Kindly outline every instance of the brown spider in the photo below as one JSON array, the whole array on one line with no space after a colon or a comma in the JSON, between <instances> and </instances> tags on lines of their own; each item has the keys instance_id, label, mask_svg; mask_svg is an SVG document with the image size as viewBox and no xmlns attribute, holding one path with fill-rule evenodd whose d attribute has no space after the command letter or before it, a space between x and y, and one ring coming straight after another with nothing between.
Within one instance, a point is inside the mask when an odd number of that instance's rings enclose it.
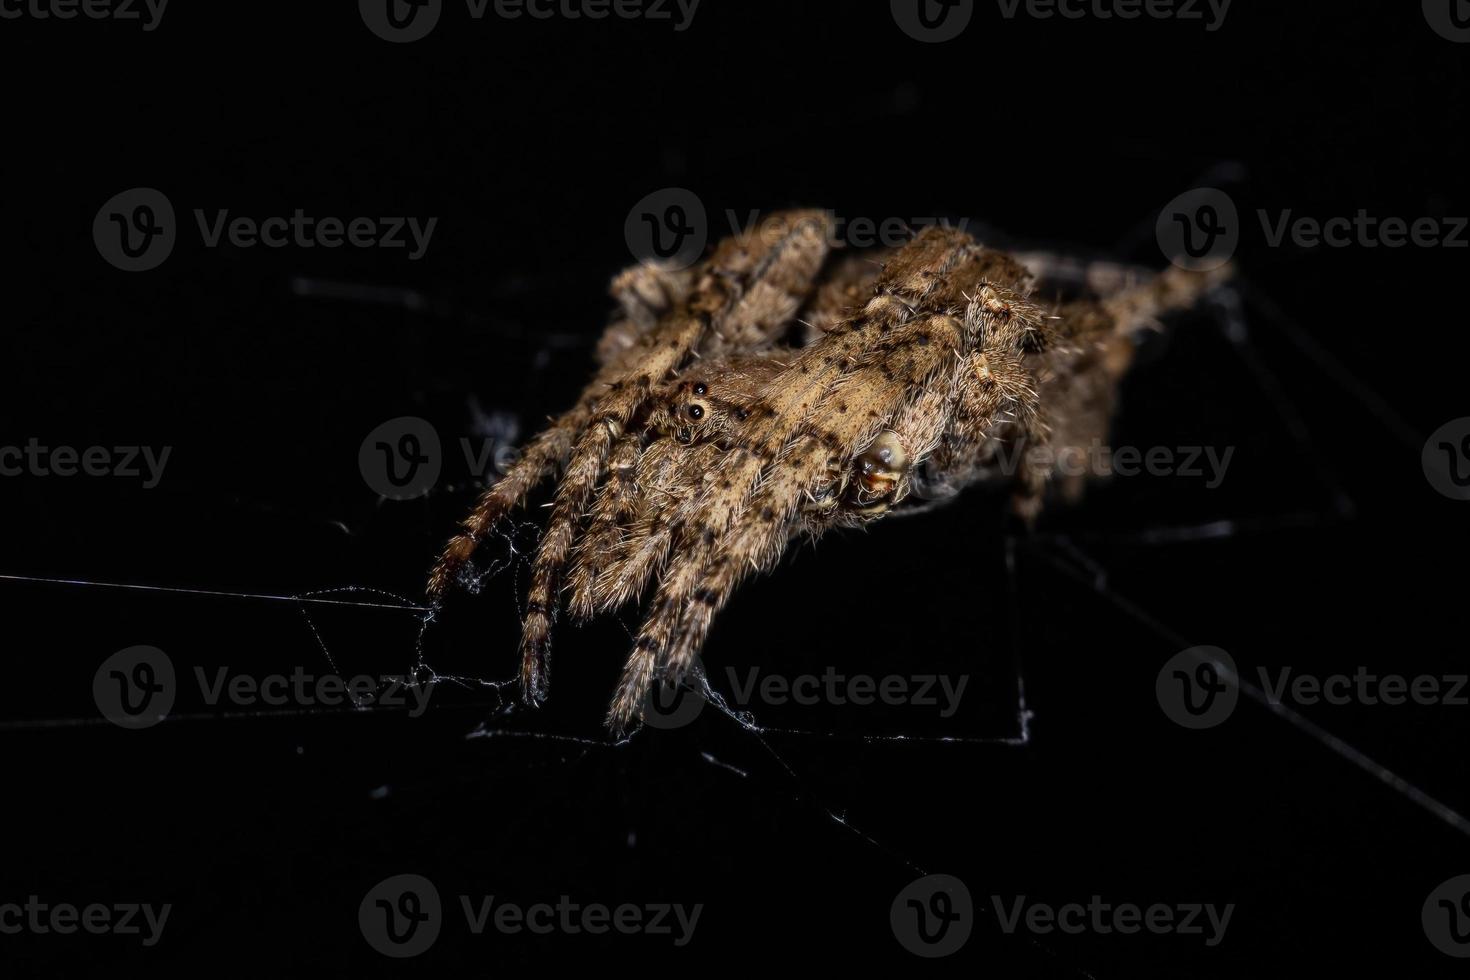
<instances>
[{"instance_id":1,"label":"brown spider","mask_svg":"<svg viewBox=\"0 0 1470 980\"><path fill-rule=\"evenodd\" d=\"M1225 273L1201 274L1173 268L1154 276L1114 273L1088 296L1045 306L1034 296L1034 273L1010 255L982 247L962 231L931 226L899 249L830 258L831 220L823 211L778 213L718 245L703 264L687 272L635 266L612 281L621 312L597 345L601 367L574 407L533 440L510 471L485 492L432 571L427 593L436 601L452 586L483 536L552 471L564 471L533 565L521 647L523 696L531 704L545 699L551 631L564 590L574 617L588 618L639 598L653 579L657 583L606 721L615 734L640 715L655 677L676 684L690 668L717 612L747 573L771 569L794 536L867 523L907 500L943 498L995 472L1002 458L1016 459L1014 506L1025 519L1034 519L1050 475L1016 448L1085 446L1106 436L1118 380L1132 361L1133 335L1163 313L1190 305ZM1043 271L1060 267L1060 261L1038 256L1031 263ZM1078 477L1063 492L1079 493Z\"/></svg>"}]
</instances>

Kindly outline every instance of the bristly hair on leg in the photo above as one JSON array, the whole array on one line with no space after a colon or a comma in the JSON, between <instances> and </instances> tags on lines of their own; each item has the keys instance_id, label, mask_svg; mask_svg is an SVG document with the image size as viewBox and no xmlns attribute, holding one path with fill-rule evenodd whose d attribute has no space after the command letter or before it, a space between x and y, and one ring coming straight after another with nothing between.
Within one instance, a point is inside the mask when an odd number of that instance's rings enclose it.
<instances>
[{"instance_id":1,"label":"bristly hair on leg","mask_svg":"<svg viewBox=\"0 0 1470 980\"><path fill-rule=\"evenodd\" d=\"M1088 268L1051 256L1025 256L1031 267L952 228L926 227L901 248L829 256L830 219L823 211L780 212L719 243L705 263L686 273L634 268L613 285L622 311L597 347L602 365L576 405L531 442L521 460L483 496L430 575L429 594L441 598L486 532L554 470L563 470L533 566L521 642L523 697L534 705L546 696L551 634L565 588L573 616L583 620L652 593L606 722L618 734L641 716L656 678L678 683L691 668L715 617L745 576L773 568L793 537L864 525L891 512L947 498L981 479L1009 478L1018 514L1034 521L1053 476L1030 450L1070 447L1105 436L1117 385L1131 361L1134 335L1171 311L1188 306L1226 275ZM1047 304L1036 285L1061 270L1086 282L1079 295Z\"/></svg>"}]
</instances>

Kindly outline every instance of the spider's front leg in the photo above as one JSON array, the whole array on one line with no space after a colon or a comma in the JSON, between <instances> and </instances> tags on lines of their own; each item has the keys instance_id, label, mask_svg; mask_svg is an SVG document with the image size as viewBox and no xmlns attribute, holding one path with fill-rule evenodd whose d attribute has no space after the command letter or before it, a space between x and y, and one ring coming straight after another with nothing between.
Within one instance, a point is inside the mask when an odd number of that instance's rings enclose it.
<instances>
[{"instance_id":1,"label":"spider's front leg","mask_svg":"<svg viewBox=\"0 0 1470 980\"><path fill-rule=\"evenodd\" d=\"M663 315L687 298L693 286L695 270L668 270L647 266L634 266L617 275L609 288L622 313L605 330L597 346L599 369L571 409L556 418L523 449L515 463L496 483L486 489L461 524L460 532L448 542L431 572L425 594L436 603L453 587L481 541L505 515L521 503L549 474L565 464L579 433L586 427L593 410L610 385L626 373Z\"/></svg>"},{"instance_id":2,"label":"spider's front leg","mask_svg":"<svg viewBox=\"0 0 1470 980\"><path fill-rule=\"evenodd\" d=\"M769 217L744 234L722 241L703 269L693 292L643 337L638 357L625 356L627 367L593 406L589 423L577 439L555 497L551 516L533 564L521 642L523 697L533 704L545 698L551 632L556 617L563 571L615 445L620 447L617 463L625 471L632 455L630 425L635 425L656 390L694 356L714 356L766 344L785 326L808 294L826 256L830 234L829 218L819 212L788 212Z\"/></svg>"},{"instance_id":3,"label":"spider's front leg","mask_svg":"<svg viewBox=\"0 0 1470 980\"><path fill-rule=\"evenodd\" d=\"M841 500L847 487L835 487L858 455L872 449L867 503L878 504L890 476L901 485L903 468L883 459L882 431L910 405L937 392L940 405L946 401L956 365L972 342L967 328L952 311L962 310L967 293L989 273L1025 275L1015 264L976 245L967 235L946 229L928 229L892 256L874 284L871 298L793 360L748 409L748 420L736 428L728 449L682 480L689 490L669 506L661 521L626 540L610 571L614 582L637 582L669 555L607 719L610 729L620 732L640 711L657 671L676 683L693 661L713 619L744 575L773 566L796 529L819 530L838 518L857 523L859 517L836 506L826 519L811 508L835 491Z\"/></svg>"}]
</instances>

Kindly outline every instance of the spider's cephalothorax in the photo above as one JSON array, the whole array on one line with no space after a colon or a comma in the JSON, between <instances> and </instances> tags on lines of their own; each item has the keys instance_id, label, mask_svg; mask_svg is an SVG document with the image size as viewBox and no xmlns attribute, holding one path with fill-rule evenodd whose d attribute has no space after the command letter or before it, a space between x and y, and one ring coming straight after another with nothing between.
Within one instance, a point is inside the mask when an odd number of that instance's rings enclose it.
<instances>
[{"instance_id":1,"label":"spider's cephalothorax","mask_svg":"<svg viewBox=\"0 0 1470 980\"><path fill-rule=\"evenodd\" d=\"M1163 312L1189 305L1217 278L1173 269L1155 276L1125 275L1092 294L1046 307L1037 300L1034 270L952 228L927 228L901 248L829 259L830 219L822 211L778 213L718 245L703 265L684 273L639 266L613 280L622 311L597 347L601 366L575 406L529 444L518 463L484 494L432 572L428 593L436 600L450 587L487 531L554 470L563 473L534 563L522 638L522 686L528 702L545 697L551 628L563 595L578 618L610 611L654 588L607 721L618 732L639 714L656 676L675 682L689 669L716 613L747 573L772 567L794 535L866 523L915 498L948 496L1014 461L1015 507L1027 519L1035 516L1050 474L1022 449L1081 446L1105 437L1117 382L1131 360L1133 334Z\"/></svg>"}]
</instances>

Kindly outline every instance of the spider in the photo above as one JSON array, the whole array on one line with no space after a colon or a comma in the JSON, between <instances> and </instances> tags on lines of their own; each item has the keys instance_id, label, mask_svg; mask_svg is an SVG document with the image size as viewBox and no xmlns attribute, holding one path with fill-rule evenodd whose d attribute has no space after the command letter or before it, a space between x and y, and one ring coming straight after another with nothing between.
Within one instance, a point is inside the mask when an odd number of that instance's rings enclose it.
<instances>
[{"instance_id":1,"label":"spider","mask_svg":"<svg viewBox=\"0 0 1470 980\"><path fill-rule=\"evenodd\" d=\"M1157 274L1126 273L1115 267L1084 267L1096 288L1079 297L1043 303L1032 267L953 228L927 227L899 247L833 255L831 216L805 210L776 213L718 244L703 263L687 271L640 265L617 275L610 290L621 309L598 343L599 369L574 406L531 441L513 467L483 494L431 572L427 591L435 606L462 575L479 541L555 470L562 475L533 564L520 650L522 698L535 705L547 696L550 638L564 592L572 617L583 620L646 597L646 612L605 722L616 736L641 716L654 680L676 684L690 669L717 613L746 575L771 569L794 537L867 524L894 510L938 503L998 471L1013 479L1013 508L1028 523L1036 517L1051 474L1027 449L1083 447L1106 436L1118 382L1131 362L1135 335L1165 313L1190 306L1225 275L1172 268ZM1038 254L1027 261L1042 274L1063 268L1065 261ZM1080 493L1080 477L1069 475L1060 490L1069 499Z\"/></svg>"}]
</instances>

